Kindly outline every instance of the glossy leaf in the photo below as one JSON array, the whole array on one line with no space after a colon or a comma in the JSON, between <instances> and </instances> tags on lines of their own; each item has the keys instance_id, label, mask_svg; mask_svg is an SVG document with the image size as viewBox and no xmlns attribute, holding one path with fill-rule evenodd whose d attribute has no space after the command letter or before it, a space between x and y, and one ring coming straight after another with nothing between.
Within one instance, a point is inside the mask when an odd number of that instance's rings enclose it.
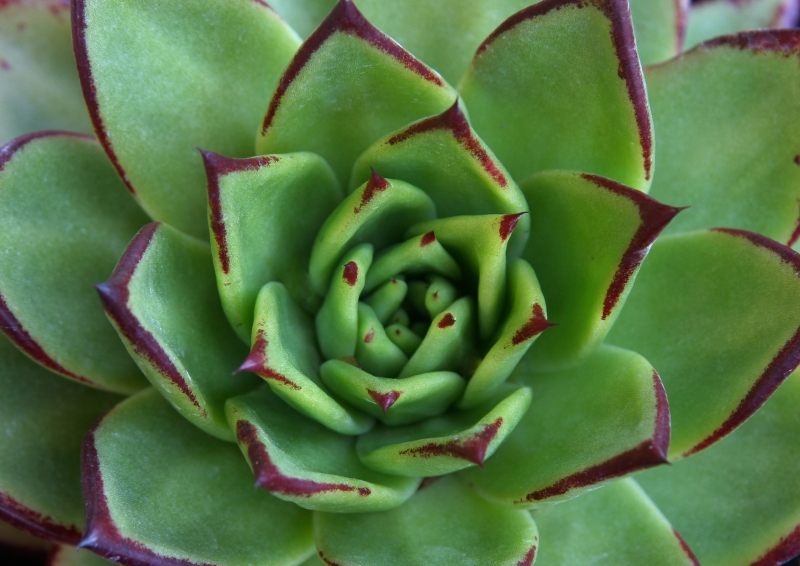
<instances>
[{"instance_id":1,"label":"glossy leaf","mask_svg":"<svg viewBox=\"0 0 800 566\"><path fill-rule=\"evenodd\" d=\"M292 300L284 286L276 281L263 286L257 300L251 352L238 370L255 373L265 379L275 393L295 409L340 434L357 435L369 430L373 422L369 417L340 403L331 396L319 376L320 355L316 347L313 324L308 315Z\"/></svg>"},{"instance_id":2,"label":"glossy leaf","mask_svg":"<svg viewBox=\"0 0 800 566\"><path fill-rule=\"evenodd\" d=\"M203 155L208 179L209 221L213 256L218 288L223 307L230 323L244 341L249 343L253 320L253 311L257 295L262 286L269 281L282 281L294 298L309 312L318 307L308 281L308 264L315 235L329 214L343 198L341 189L328 165L317 155L301 153L278 156L266 156L247 159L231 159L206 151Z\"/></svg>"},{"instance_id":3,"label":"glossy leaf","mask_svg":"<svg viewBox=\"0 0 800 566\"><path fill-rule=\"evenodd\" d=\"M796 456L800 450L800 419L797 408L800 397L800 372L796 372L776 392L757 413L730 436L702 453L675 464L668 469L651 470L636 478L686 540L704 566L778 566L800 553L800 486L797 481L800 465Z\"/></svg>"},{"instance_id":4,"label":"glossy leaf","mask_svg":"<svg viewBox=\"0 0 800 566\"><path fill-rule=\"evenodd\" d=\"M0 518L41 537L76 544L80 539L84 521L80 482L80 454L83 437L93 422L123 398L80 385L53 374L28 360L4 337L0 337L0 429L3 433L0 437Z\"/></svg>"},{"instance_id":5,"label":"glossy leaf","mask_svg":"<svg viewBox=\"0 0 800 566\"><path fill-rule=\"evenodd\" d=\"M407 424L443 413L458 397L464 389L464 380L454 372L441 371L420 374L401 379L395 379L375 376L344 361L338 360L329 360L321 366L320 371L323 381L343 399L358 408L389 425Z\"/></svg>"},{"instance_id":6,"label":"glossy leaf","mask_svg":"<svg viewBox=\"0 0 800 566\"><path fill-rule=\"evenodd\" d=\"M106 319L92 286L108 277L129 241L147 219L126 192L98 144L90 138L64 133L48 132L18 138L0 149L0 264L0 326L7 336L31 358L54 372L95 387L129 393L144 387L146 383Z\"/></svg>"},{"instance_id":7,"label":"glossy leaf","mask_svg":"<svg viewBox=\"0 0 800 566\"><path fill-rule=\"evenodd\" d=\"M236 446L215 439L187 423L154 391L148 390L122 403L104 417L88 434L83 451L83 482L87 516L87 526L80 546L120 562L154 564L274 565L299 562L309 553L311 545L311 514L291 503L282 501L263 491L253 491L251 473Z\"/></svg>"},{"instance_id":8,"label":"glossy leaf","mask_svg":"<svg viewBox=\"0 0 800 566\"><path fill-rule=\"evenodd\" d=\"M533 266L547 300L548 318L559 325L544 334L530 351L537 370L549 370L576 364L601 344L622 309L640 266L658 235L680 210L660 203L640 192L605 178L577 173L553 171L537 174L523 183L523 189L531 205L532 236L523 256Z\"/></svg>"},{"instance_id":9,"label":"glossy leaf","mask_svg":"<svg viewBox=\"0 0 800 566\"><path fill-rule=\"evenodd\" d=\"M797 24L799 4L796 0L750 0L743 2L732 2L728 0L706 0L694 4L689 13L685 48L689 49L704 41L723 35L762 28L790 28Z\"/></svg>"},{"instance_id":10,"label":"glossy leaf","mask_svg":"<svg viewBox=\"0 0 800 566\"><path fill-rule=\"evenodd\" d=\"M480 214L510 214L528 211L528 205L518 187L503 166L472 129L457 101L442 114L423 119L386 136L369 147L356 161L349 185L353 189L369 179L371 167L388 177L401 179L423 189L434 202L440 217ZM530 220L523 216L509 243L510 254L517 256L526 244ZM453 10L460 14L481 2L477 1ZM414 2L393 3L405 7ZM439 2L428 5L438 6Z\"/></svg>"},{"instance_id":11,"label":"glossy leaf","mask_svg":"<svg viewBox=\"0 0 800 566\"><path fill-rule=\"evenodd\" d=\"M532 388L532 405L518 425L483 468L465 472L465 477L479 492L490 500L527 507L570 499L609 481L665 462L670 433L669 409L661 380L646 359L634 352L603 346L575 368L534 375L528 373L525 358L514 375L519 382Z\"/></svg>"},{"instance_id":12,"label":"glossy leaf","mask_svg":"<svg viewBox=\"0 0 800 566\"><path fill-rule=\"evenodd\" d=\"M251 390L258 382L251 376L231 375L246 354L246 349L229 329L218 298L210 251L207 245L164 224L152 223L143 228L130 244L110 279L97 288L109 318L117 329L130 354L153 385L184 417L207 433L225 440L234 440L224 415L224 402L230 397Z\"/></svg>"},{"instance_id":13,"label":"glossy leaf","mask_svg":"<svg viewBox=\"0 0 800 566\"><path fill-rule=\"evenodd\" d=\"M453 103L456 94L438 75L369 23L350 0L340 0L330 14L301 47L284 73L267 111L257 143L259 153L283 153L297 151L309 151L319 154L330 164L343 185L347 185L354 161L369 145L382 136L416 119L440 112Z\"/></svg>"},{"instance_id":14,"label":"glossy leaf","mask_svg":"<svg viewBox=\"0 0 800 566\"><path fill-rule=\"evenodd\" d=\"M16 137L37 131L58 129L90 134L92 128L82 95L73 53L68 0L28 0L4 2L0 5L0 99L0 143L4 143Z\"/></svg>"},{"instance_id":15,"label":"glossy leaf","mask_svg":"<svg viewBox=\"0 0 800 566\"><path fill-rule=\"evenodd\" d=\"M540 532L543 542L536 562L536 566L562 566L584 564L605 564L619 566L637 566L646 564L653 566L697 566L698 563L688 548L660 511L632 479L625 479L561 504L541 507L531 512Z\"/></svg>"},{"instance_id":16,"label":"glossy leaf","mask_svg":"<svg viewBox=\"0 0 800 566\"><path fill-rule=\"evenodd\" d=\"M473 127L519 182L535 172L551 169L571 169L604 176L642 190L648 188L653 168L652 129L640 65L637 57L627 0L544 0L517 13L502 24L483 42L460 85L460 91L470 111Z\"/></svg>"},{"instance_id":17,"label":"glossy leaf","mask_svg":"<svg viewBox=\"0 0 800 566\"><path fill-rule=\"evenodd\" d=\"M501 566L531 566L538 541L536 526L528 514L492 504L479 497L466 486L451 477L439 479L421 490L407 503L395 510L377 514L355 514L339 515L327 513L315 513L314 532L319 555L326 564L390 564L398 566L416 566L422 564L457 564L465 566L480 566L486 564Z\"/></svg>"},{"instance_id":18,"label":"glossy leaf","mask_svg":"<svg viewBox=\"0 0 800 566\"><path fill-rule=\"evenodd\" d=\"M252 0L213 0L200 3L189 0L174 0L165 5L157 0L132 3L106 2L102 0L76 0L73 16L76 54L81 81L94 127L117 170L151 216L202 239L207 235L205 186L202 162L196 146L234 157L247 157L253 154L253 137L266 101L298 46L300 40L266 3Z\"/></svg>"},{"instance_id":19,"label":"glossy leaf","mask_svg":"<svg viewBox=\"0 0 800 566\"><path fill-rule=\"evenodd\" d=\"M531 391L527 388L505 387L487 402L469 411L453 411L417 424L400 427L378 426L372 431L360 437L357 446L359 456L366 465L376 470L403 476L440 476L472 466L483 466L518 424L531 404Z\"/></svg>"},{"instance_id":20,"label":"glossy leaf","mask_svg":"<svg viewBox=\"0 0 800 566\"><path fill-rule=\"evenodd\" d=\"M791 246L800 234L798 223L800 191L800 31L788 30L750 33L719 39L696 49L668 63L648 69L647 80L657 138L659 163L651 194L654 198L679 205L691 205L666 231L672 233L721 226L755 231Z\"/></svg>"},{"instance_id":21,"label":"glossy leaf","mask_svg":"<svg viewBox=\"0 0 800 566\"><path fill-rule=\"evenodd\" d=\"M690 0L631 0L630 7L636 41L637 51L642 65L650 65L664 61L677 55L682 51L686 30L687 19L689 12Z\"/></svg>"},{"instance_id":22,"label":"glossy leaf","mask_svg":"<svg viewBox=\"0 0 800 566\"><path fill-rule=\"evenodd\" d=\"M800 361L800 255L773 241L753 233L720 229L666 237L655 243L626 305L607 341L635 350L647 358L660 373L668 394L672 417L672 441L669 454L671 460L702 450L732 431L757 410Z\"/></svg>"}]
</instances>

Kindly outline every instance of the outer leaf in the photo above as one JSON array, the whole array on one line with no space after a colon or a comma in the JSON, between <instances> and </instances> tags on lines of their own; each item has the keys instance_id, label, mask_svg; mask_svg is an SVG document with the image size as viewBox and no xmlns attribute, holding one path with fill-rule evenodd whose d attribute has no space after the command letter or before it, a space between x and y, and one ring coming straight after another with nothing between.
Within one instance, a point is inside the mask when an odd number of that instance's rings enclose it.
<instances>
[{"instance_id":1,"label":"outer leaf","mask_svg":"<svg viewBox=\"0 0 800 566\"><path fill-rule=\"evenodd\" d=\"M41 130L60 129L91 134L92 129L82 96L71 45L71 34L69 16L69 2L65 0L19 0L3 2L0 6L0 108L0 144L22 135Z\"/></svg>"},{"instance_id":2,"label":"outer leaf","mask_svg":"<svg viewBox=\"0 0 800 566\"><path fill-rule=\"evenodd\" d=\"M659 510L632 479L626 479L558 505L545 506L530 512L541 532L543 544L536 562L537 566L560 566L586 564L625 566L649 565L654 566L699 566L689 549Z\"/></svg>"},{"instance_id":3,"label":"outer leaf","mask_svg":"<svg viewBox=\"0 0 800 566\"><path fill-rule=\"evenodd\" d=\"M97 418L119 401L121 397L82 386L52 374L29 360L4 338L0 337L0 428L4 431L0 438L0 518L41 537L76 544L80 539L84 518L80 487L80 448L85 432Z\"/></svg>"},{"instance_id":4,"label":"outer leaf","mask_svg":"<svg viewBox=\"0 0 800 566\"><path fill-rule=\"evenodd\" d=\"M665 462L670 433L669 409L661 380L648 361L634 352L603 346L576 368L531 376L524 358L515 375L533 390L531 408L492 459L486 462L484 469L474 469L465 473L466 478L483 495L492 500L528 508L546 502L555 502L572 498L605 482Z\"/></svg>"},{"instance_id":5,"label":"outer leaf","mask_svg":"<svg viewBox=\"0 0 800 566\"><path fill-rule=\"evenodd\" d=\"M48 562L48 566L107 566L112 563L88 550L77 550L74 546L64 545L59 545L51 554Z\"/></svg>"},{"instance_id":6,"label":"outer leaf","mask_svg":"<svg viewBox=\"0 0 800 566\"><path fill-rule=\"evenodd\" d=\"M654 246L625 309L608 338L609 342L634 349L649 359L662 377L669 396L672 418L672 443L668 457L675 459L701 450L728 434L757 410L800 361L800 255L762 236L747 232L719 229L663 238Z\"/></svg>"},{"instance_id":7,"label":"outer leaf","mask_svg":"<svg viewBox=\"0 0 800 566\"><path fill-rule=\"evenodd\" d=\"M668 63L648 69L647 80L659 148L659 167L651 192L655 198L692 207L677 219L667 232L674 232L721 226L756 231L791 246L800 237L798 203L800 196L800 33L796 30L743 33L712 41Z\"/></svg>"},{"instance_id":8,"label":"outer leaf","mask_svg":"<svg viewBox=\"0 0 800 566\"><path fill-rule=\"evenodd\" d=\"M353 189L369 179L371 167L388 177L402 179L422 189L432 198L440 217L480 214L509 214L528 211L528 205L523 195L504 167L471 128L458 101L442 114L426 118L389 135L374 143L356 161L349 185ZM530 220L523 216L509 243L510 254L517 256L526 244ZM481 2L477 0L465 6L451 7L454 15L467 11ZM449 2L429 3L428 11L434 6L445 5ZM406 1L395 5L405 7L416 3ZM418 11L414 17L418 22ZM440 29L435 36L442 34Z\"/></svg>"},{"instance_id":9,"label":"outer leaf","mask_svg":"<svg viewBox=\"0 0 800 566\"><path fill-rule=\"evenodd\" d=\"M495 505L484 500L453 478L442 478L423 489L407 503L397 509L379 514L360 514L338 515L326 513L315 513L314 529L319 555L326 564L390 564L398 566L416 566L422 564L477 566L488 564L499 566L530 566L535 556L538 537L536 527L528 514Z\"/></svg>"},{"instance_id":10,"label":"outer leaf","mask_svg":"<svg viewBox=\"0 0 800 566\"><path fill-rule=\"evenodd\" d=\"M123 2L107 2L103 0L75 0L73 16L74 41L82 87L96 133L124 181L151 215L199 238L207 235L203 169L197 146L237 158L252 155L252 140L267 97L298 46L299 39L265 3L255 0L212 0L200 3L190 0Z\"/></svg>"},{"instance_id":11,"label":"outer leaf","mask_svg":"<svg viewBox=\"0 0 800 566\"><path fill-rule=\"evenodd\" d=\"M800 486L797 481L800 465L796 456L800 450L800 419L797 408L800 397L800 372L796 372L756 414L730 436L702 453L680 462L669 468L650 471L636 478L687 540L704 566L778 566L800 553Z\"/></svg>"},{"instance_id":12,"label":"outer leaf","mask_svg":"<svg viewBox=\"0 0 800 566\"><path fill-rule=\"evenodd\" d=\"M722 35L762 28L789 28L797 25L799 4L797 0L749 0L743 1L717 0L704 0L694 4L689 13L685 47L688 49L702 42Z\"/></svg>"},{"instance_id":13,"label":"outer leaf","mask_svg":"<svg viewBox=\"0 0 800 566\"><path fill-rule=\"evenodd\" d=\"M270 0L269 5L275 9L291 26L303 39L309 36L336 4L336 0Z\"/></svg>"},{"instance_id":14,"label":"outer leaf","mask_svg":"<svg viewBox=\"0 0 800 566\"><path fill-rule=\"evenodd\" d=\"M630 7L636 41L638 55L643 65L655 64L671 58L682 51L686 29L687 16L689 12L690 0L631 0Z\"/></svg>"},{"instance_id":15,"label":"outer leaf","mask_svg":"<svg viewBox=\"0 0 800 566\"><path fill-rule=\"evenodd\" d=\"M636 53L627 0L545 0L514 15L498 27L480 47L460 86L461 93L471 111L472 124L518 182L538 171L552 169L572 169L605 176L639 189L648 188L653 166L652 129L640 66Z\"/></svg>"},{"instance_id":16,"label":"outer leaf","mask_svg":"<svg viewBox=\"0 0 800 566\"><path fill-rule=\"evenodd\" d=\"M303 153L242 159L231 159L206 151L203 155L208 178L209 223L212 236L212 248L218 288L223 307L230 323L244 341L249 342L256 298L261 286L270 281L281 281L288 287L294 299L310 311L318 306L308 280L308 264L314 237L326 218L344 196L330 168L319 156Z\"/></svg>"},{"instance_id":17,"label":"outer leaf","mask_svg":"<svg viewBox=\"0 0 800 566\"><path fill-rule=\"evenodd\" d=\"M230 425L235 430L240 447L256 476L256 485L269 491L275 496L308 509L335 512L357 512L379 511L397 507L414 494L420 480L383 474L373 471L362 464L356 454L354 438L340 435L305 417L290 407L265 386L256 391L227 401L226 411Z\"/></svg>"},{"instance_id":18,"label":"outer leaf","mask_svg":"<svg viewBox=\"0 0 800 566\"><path fill-rule=\"evenodd\" d=\"M660 203L640 192L605 178L568 172L553 172L538 173L522 184L531 206L532 238L523 256L533 266L547 301L549 319L559 324L544 335L532 348L531 355L536 362L530 366L538 370L548 370L575 364L592 352L603 340L621 311L641 264L658 235L680 210Z\"/></svg>"},{"instance_id":19,"label":"outer leaf","mask_svg":"<svg viewBox=\"0 0 800 566\"><path fill-rule=\"evenodd\" d=\"M98 144L90 138L64 133L46 132L18 138L0 149L0 264L0 328L27 355L48 369L75 380L100 388L129 393L147 385L104 316L91 286L108 276L128 242L147 219L126 193Z\"/></svg>"},{"instance_id":20,"label":"outer leaf","mask_svg":"<svg viewBox=\"0 0 800 566\"><path fill-rule=\"evenodd\" d=\"M283 153L295 151L309 151L320 154L332 166L343 186L347 184L354 161L376 139L416 119L440 112L453 102L456 94L438 75L369 23L349 0L340 0L332 12L302 46L283 75L265 117L257 144L260 153Z\"/></svg>"},{"instance_id":21,"label":"outer leaf","mask_svg":"<svg viewBox=\"0 0 800 566\"><path fill-rule=\"evenodd\" d=\"M310 514L295 505L279 500L266 492L253 492L250 471L236 447L213 438L187 423L154 391L148 390L122 403L102 419L87 435L83 453L83 489L86 502L87 524L81 546L109 558L133 564L153 564L237 566L241 564L276 565L299 562L309 552L311 544Z\"/></svg>"},{"instance_id":22,"label":"outer leaf","mask_svg":"<svg viewBox=\"0 0 800 566\"><path fill-rule=\"evenodd\" d=\"M246 350L227 326L217 294L211 259L207 245L181 233L167 225L152 223L143 228L129 246L110 279L97 288L109 318L116 327L130 354L154 386L183 416L206 432L222 439L234 440L224 415L224 402L230 397L252 389L258 381L249 376L231 376L239 362L246 354Z\"/></svg>"}]
</instances>

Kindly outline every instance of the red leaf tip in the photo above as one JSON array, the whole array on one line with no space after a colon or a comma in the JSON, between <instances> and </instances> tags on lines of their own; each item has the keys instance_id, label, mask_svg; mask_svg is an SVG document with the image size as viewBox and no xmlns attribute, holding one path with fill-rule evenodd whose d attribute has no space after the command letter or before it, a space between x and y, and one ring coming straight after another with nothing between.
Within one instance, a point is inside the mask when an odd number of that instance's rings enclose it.
<instances>
[{"instance_id":1,"label":"red leaf tip","mask_svg":"<svg viewBox=\"0 0 800 566\"><path fill-rule=\"evenodd\" d=\"M520 212L522 213L504 215L501 220L499 229L499 233L502 241L506 241L513 232L514 231L519 220L526 212Z\"/></svg>"}]
</instances>

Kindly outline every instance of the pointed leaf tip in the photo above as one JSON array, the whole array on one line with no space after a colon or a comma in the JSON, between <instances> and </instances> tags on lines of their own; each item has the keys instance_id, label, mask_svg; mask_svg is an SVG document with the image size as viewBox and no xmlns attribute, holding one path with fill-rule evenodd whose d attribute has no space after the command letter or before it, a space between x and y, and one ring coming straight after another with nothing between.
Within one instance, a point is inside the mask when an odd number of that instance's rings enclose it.
<instances>
[{"instance_id":1,"label":"pointed leaf tip","mask_svg":"<svg viewBox=\"0 0 800 566\"><path fill-rule=\"evenodd\" d=\"M558 324L548 321L542 307L539 303L535 303L532 307L532 315L528 322L513 335L511 344L516 345L520 344L537 336L547 329Z\"/></svg>"},{"instance_id":2,"label":"pointed leaf tip","mask_svg":"<svg viewBox=\"0 0 800 566\"><path fill-rule=\"evenodd\" d=\"M399 452L400 455L407 455L424 458L447 456L459 458L478 465L482 467L489 444L494 440L503 422L503 418L499 417L491 423L483 425L483 430L470 435L465 438L457 438L443 443L433 442L416 447L407 449Z\"/></svg>"},{"instance_id":3,"label":"pointed leaf tip","mask_svg":"<svg viewBox=\"0 0 800 566\"><path fill-rule=\"evenodd\" d=\"M402 393L401 391L393 390L387 393L380 393L374 390L368 389L367 392L372 399L380 406L384 414L385 414L390 407L398 400Z\"/></svg>"},{"instance_id":4,"label":"pointed leaf tip","mask_svg":"<svg viewBox=\"0 0 800 566\"><path fill-rule=\"evenodd\" d=\"M524 214L528 214L528 212L519 212L521 213L504 215L500 223L499 232L502 241L507 240L509 236L513 233L520 219Z\"/></svg>"}]
</instances>

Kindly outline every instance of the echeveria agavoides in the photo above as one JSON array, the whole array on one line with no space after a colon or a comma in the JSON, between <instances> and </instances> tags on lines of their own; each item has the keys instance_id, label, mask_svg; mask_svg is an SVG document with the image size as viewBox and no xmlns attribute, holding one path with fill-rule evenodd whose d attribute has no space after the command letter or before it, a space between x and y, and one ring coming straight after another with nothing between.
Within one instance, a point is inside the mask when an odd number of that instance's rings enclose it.
<instances>
[{"instance_id":1,"label":"echeveria agavoides","mask_svg":"<svg viewBox=\"0 0 800 566\"><path fill-rule=\"evenodd\" d=\"M0 542L31 545L7 523L57 544L49 560L53 566L93 566L113 561L132 566L618 565L777 566L800 552L799 461L800 255L792 249L800 239L800 32L787 28L797 20L798 1L566 0L351 0L72 0L0 0L0 227L0 520Z\"/></svg>"}]
</instances>

